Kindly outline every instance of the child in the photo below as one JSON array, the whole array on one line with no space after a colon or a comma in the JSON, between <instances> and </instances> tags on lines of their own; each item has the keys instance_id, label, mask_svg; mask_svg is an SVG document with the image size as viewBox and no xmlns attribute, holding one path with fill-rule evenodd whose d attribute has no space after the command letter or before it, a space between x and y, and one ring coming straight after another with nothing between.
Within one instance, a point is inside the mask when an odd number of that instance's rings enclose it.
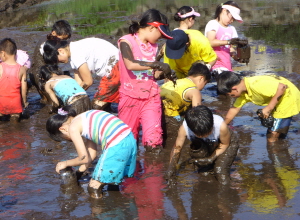
<instances>
[{"instance_id":1,"label":"child","mask_svg":"<svg viewBox=\"0 0 300 220\"><path fill-rule=\"evenodd\" d=\"M66 41L57 39L55 40L47 40L44 46L44 61L49 64L66 63L70 62L71 66L75 71L75 80L86 90L92 85L93 81L92 73L101 77L100 83L98 87L98 90L94 96L93 103L93 109L104 109L108 103L119 103L119 91L120 81L119 66L118 62L119 58L119 50L111 43L105 40L97 38L86 38L81 40L70 43Z\"/></svg>"},{"instance_id":2,"label":"child","mask_svg":"<svg viewBox=\"0 0 300 220\"><path fill-rule=\"evenodd\" d=\"M11 116L10 120L14 122L18 122L21 114L23 110L22 105L25 109L28 105L26 96L27 90L27 83L26 72L25 68L16 62L16 56L17 48L16 43L11 38L5 38L0 41L0 58L2 61L0 65L0 116L7 115Z\"/></svg>"},{"instance_id":3,"label":"child","mask_svg":"<svg viewBox=\"0 0 300 220\"><path fill-rule=\"evenodd\" d=\"M233 1L228 1L217 6L214 17L215 19L208 22L205 28L205 34L218 57L217 61L212 68L214 73L213 75L217 74L217 75L223 71L232 71L231 56L235 58L236 53L234 48L231 46L234 44L248 44L247 40L240 40L237 33L236 29L230 24L236 20L242 24L243 21L239 14L240 14L240 9L238 5Z\"/></svg>"},{"instance_id":4,"label":"child","mask_svg":"<svg viewBox=\"0 0 300 220\"><path fill-rule=\"evenodd\" d=\"M56 107L60 106L58 98L62 101L64 106L71 105L74 110L79 114L86 111L91 109L91 105L90 100L85 90L81 87L79 85L74 79L69 76L63 74L56 65L45 65L41 67L40 74L42 78L41 87L46 91L53 102L55 103Z\"/></svg>"},{"instance_id":5,"label":"child","mask_svg":"<svg viewBox=\"0 0 300 220\"><path fill-rule=\"evenodd\" d=\"M97 145L101 145L103 151L101 156L97 163L87 190L93 198L102 198L102 189L105 184L120 184L125 176L132 177L135 169L137 149L136 142L129 127L123 122L112 114L99 110L90 110L79 115L69 106L59 109L59 114L51 116L46 123L46 128L49 133L51 138L56 141L68 140L73 142L79 157L57 163L56 168L57 173L69 166L79 166L79 172L84 172L89 166L96 156ZM84 142L83 136L86 140Z\"/></svg>"},{"instance_id":6,"label":"child","mask_svg":"<svg viewBox=\"0 0 300 220\"><path fill-rule=\"evenodd\" d=\"M196 30L188 29L184 30L177 29L177 30L172 31L173 40L167 40L166 45L164 56L164 62L170 65L170 68L175 71L176 75L178 79L185 78L187 75L188 71L193 63L200 60L204 62L209 69L215 64L217 57L208 40L200 31Z\"/></svg>"},{"instance_id":7,"label":"child","mask_svg":"<svg viewBox=\"0 0 300 220\"><path fill-rule=\"evenodd\" d=\"M229 129L221 117L217 115L213 115L211 111L205 106L201 105L189 109L186 113L184 122L179 129L177 138L171 153L169 166L166 175L165 174L167 180L171 180L172 176L176 171L176 167L186 138L193 142L199 142L199 138L206 145L208 145L212 153L208 157L191 160L197 165L206 166L215 163L214 170L218 181L226 185L229 181L229 173L230 167L237 153L238 147L237 145L231 144L231 134ZM198 146L200 149L202 146Z\"/></svg>"},{"instance_id":8,"label":"child","mask_svg":"<svg viewBox=\"0 0 300 220\"><path fill-rule=\"evenodd\" d=\"M195 11L192 7L188 6L181 6L183 7L179 8L177 12L175 13L174 18L175 21L179 22L179 28L177 28L175 29L186 30L192 28L193 24L194 25L196 17L200 17L200 13L196 12Z\"/></svg>"},{"instance_id":9,"label":"child","mask_svg":"<svg viewBox=\"0 0 300 220\"><path fill-rule=\"evenodd\" d=\"M173 117L180 120L180 115L185 113L185 112L191 104L194 107L202 104L201 103L202 98L200 92L208 82L210 81L211 75L206 65L201 62L195 62L191 67L186 78L177 80L175 85L170 81L162 85L160 95L163 103L164 111L165 115Z\"/></svg>"},{"instance_id":10,"label":"child","mask_svg":"<svg viewBox=\"0 0 300 220\"><path fill-rule=\"evenodd\" d=\"M138 139L138 130L141 123L143 134L142 142L146 149L155 152L160 152L162 144L161 111L160 89L154 78L159 78L160 74L170 74L171 71L168 65L155 60L158 46L156 42L162 37L171 39L167 26L167 18L157 10L150 9L142 15L140 22L134 22L130 25L129 30L130 34L124 36L119 39L120 55L120 70L121 76L120 97L120 101L118 110L120 119L130 126L135 138Z\"/></svg>"},{"instance_id":11,"label":"child","mask_svg":"<svg viewBox=\"0 0 300 220\"><path fill-rule=\"evenodd\" d=\"M230 123L239 112L243 105L250 102L260 106L267 106L262 109L263 118L268 118L269 114L274 116L275 120L272 128L268 129L267 137L269 142L275 142L281 137L285 137L288 131L293 116L298 114L300 110L300 93L296 86L288 80L282 77L273 75L256 76L241 78L241 76L229 71L225 71L218 76L217 83L218 89L220 93L227 94L233 97L238 97L233 106L228 112L225 119L226 124Z\"/></svg>"},{"instance_id":12,"label":"child","mask_svg":"<svg viewBox=\"0 0 300 220\"><path fill-rule=\"evenodd\" d=\"M31 82L36 88L41 97L41 103L45 104L51 102L51 99L43 89L39 87L40 85L40 68L45 64L43 58L43 47L46 39L52 39L53 37L58 38L64 40L71 38L72 32L71 26L70 25L68 21L64 20L58 20L53 24L51 32L46 36L42 36L39 40L36 47L35 47L33 55L33 59L31 71L29 73L30 80Z\"/></svg>"}]
</instances>

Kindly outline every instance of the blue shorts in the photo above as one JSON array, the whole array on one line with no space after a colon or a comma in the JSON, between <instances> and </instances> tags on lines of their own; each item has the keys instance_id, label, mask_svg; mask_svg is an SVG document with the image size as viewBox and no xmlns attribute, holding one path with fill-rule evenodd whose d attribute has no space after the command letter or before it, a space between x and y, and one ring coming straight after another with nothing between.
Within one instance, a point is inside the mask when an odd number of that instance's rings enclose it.
<instances>
[{"instance_id":1,"label":"blue shorts","mask_svg":"<svg viewBox=\"0 0 300 220\"><path fill-rule=\"evenodd\" d=\"M292 117L288 117L290 118L274 118L274 122L273 127L269 130L285 134L287 134L290 125L292 120Z\"/></svg>"},{"instance_id":2,"label":"blue shorts","mask_svg":"<svg viewBox=\"0 0 300 220\"><path fill-rule=\"evenodd\" d=\"M116 145L108 148L109 149L104 150L96 166L92 176L93 179L102 182L100 183L113 184L120 184L125 176L132 177L134 173L136 164L137 148L136 140L134 138L132 132L128 135Z\"/></svg>"}]
</instances>

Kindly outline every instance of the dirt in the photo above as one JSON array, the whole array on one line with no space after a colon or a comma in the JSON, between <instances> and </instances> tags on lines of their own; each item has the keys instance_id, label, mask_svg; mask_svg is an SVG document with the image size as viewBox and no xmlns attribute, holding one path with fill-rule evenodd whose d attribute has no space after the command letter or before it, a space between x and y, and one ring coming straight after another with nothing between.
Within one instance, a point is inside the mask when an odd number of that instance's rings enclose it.
<instances>
[{"instance_id":1,"label":"dirt","mask_svg":"<svg viewBox=\"0 0 300 220\"><path fill-rule=\"evenodd\" d=\"M0 0L0 12L9 11L11 11L17 9L23 8L37 4L48 0Z\"/></svg>"}]
</instances>

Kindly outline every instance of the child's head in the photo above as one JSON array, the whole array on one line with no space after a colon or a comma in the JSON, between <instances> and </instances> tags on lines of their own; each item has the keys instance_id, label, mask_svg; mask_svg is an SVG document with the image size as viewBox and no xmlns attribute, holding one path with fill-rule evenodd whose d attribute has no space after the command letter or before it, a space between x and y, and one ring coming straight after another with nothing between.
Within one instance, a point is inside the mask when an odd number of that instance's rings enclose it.
<instances>
[{"instance_id":1,"label":"child's head","mask_svg":"<svg viewBox=\"0 0 300 220\"><path fill-rule=\"evenodd\" d=\"M223 71L217 78L217 85L218 91L222 94L227 94L231 93L233 88L241 83L242 77L235 73L230 71ZM238 97L240 94L237 96L235 95L234 97Z\"/></svg>"},{"instance_id":2,"label":"child's head","mask_svg":"<svg viewBox=\"0 0 300 220\"><path fill-rule=\"evenodd\" d=\"M41 79L40 77L40 82L39 82L41 87L43 88L45 83L51 78L53 74L62 75L63 75L62 71L59 69L57 65L51 65L47 64L43 66L40 69L40 73Z\"/></svg>"},{"instance_id":3,"label":"child's head","mask_svg":"<svg viewBox=\"0 0 300 220\"><path fill-rule=\"evenodd\" d=\"M69 59L69 51L68 53L69 42L65 40L55 39L51 39L53 40L47 40L44 45L43 50L44 50L43 57L45 63L48 64L56 64L60 62L63 63L67 63Z\"/></svg>"},{"instance_id":4,"label":"child's head","mask_svg":"<svg viewBox=\"0 0 300 220\"><path fill-rule=\"evenodd\" d=\"M189 41L189 36L182 30L178 29L171 31L171 35L173 36L173 39L168 39L166 42L166 56L171 59L179 59L183 56L185 52L188 47Z\"/></svg>"},{"instance_id":5,"label":"child's head","mask_svg":"<svg viewBox=\"0 0 300 220\"><path fill-rule=\"evenodd\" d=\"M235 20L236 20L241 23L243 22L242 18L240 16L240 7L233 1L228 1L226 2L221 4L217 6L214 17L216 19L219 21L221 20L221 17L223 17L224 21L227 25L231 23Z\"/></svg>"},{"instance_id":6,"label":"child's head","mask_svg":"<svg viewBox=\"0 0 300 220\"><path fill-rule=\"evenodd\" d=\"M194 63L193 63L190 69L189 68L188 77L190 78L194 81L195 78L197 82L198 81L200 82L196 84L196 85L199 90L202 90L207 83L210 82L211 78L211 74L208 68L204 63L203 61L198 61Z\"/></svg>"},{"instance_id":7,"label":"child's head","mask_svg":"<svg viewBox=\"0 0 300 220\"><path fill-rule=\"evenodd\" d=\"M64 20L58 20L53 24L51 34L47 36L51 37L50 36L56 36L58 38L63 40L67 40L67 39L71 38L72 32L71 26L70 25L68 21Z\"/></svg>"},{"instance_id":8,"label":"child's head","mask_svg":"<svg viewBox=\"0 0 300 220\"><path fill-rule=\"evenodd\" d=\"M0 54L0 58L3 62L5 59L4 55L5 56L15 56L17 51L17 47L15 41L13 39L9 38L5 38L0 41L0 50L1 56Z\"/></svg>"},{"instance_id":9,"label":"child's head","mask_svg":"<svg viewBox=\"0 0 300 220\"><path fill-rule=\"evenodd\" d=\"M58 110L58 114L54 115L53 115L47 120L46 125L46 129L53 140L58 141L68 140L68 136L67 136L63 134L61 129L64 123L67 122L70 117L75 117L77 114L75 110L70 106L66 106Z\"/></svg>"},{"instance_id":10,"label":"child's head","mask_svg":"<svg viewBox=\"0 0 300 220\"><path fill-rule=\"evenodd\" d=\"M189 20L194 21L195 19L195 17L199 17L200 15L200 13L195 12L195 11L192 7L188 6L181 6L183 7L179 8L177 12L175 13L174 18L175 21L179 21L180 23L180 21Z\"/></svg>"},{"instance_id":11,"label":"child's head","mask_svg":"<svg viewBox=\"0 0 300 220\"><path fill-rule=\"evenodd\" d=\"M211 111L208 107L201 105L188 109L186 113L185 118L187 125L191 130L197 137L202 138L207 137L212 131L214 122L213 117L213 115Z\"/></svg>"},{"instance_id":12,"label":"child's head","mask_svg":"<svg viewBox=\"0 0 300 220\"><path fill-rule=\"evenodd\" d=\"M132 23L129 27L129 33L133 35L137 33L140 29L144 29L148 28L152 30L152 29L156 29L159 31L157 32L152 31L152 33L150 37L155 34L155 39L151 42L151 40L147 40L151 43L154 43L161 37L169 39L172 39L168 26L168 22L167 17L155 9L148 9L142 16L141 20L138 22L132 21Z\"/></svg>"}]
</instances>

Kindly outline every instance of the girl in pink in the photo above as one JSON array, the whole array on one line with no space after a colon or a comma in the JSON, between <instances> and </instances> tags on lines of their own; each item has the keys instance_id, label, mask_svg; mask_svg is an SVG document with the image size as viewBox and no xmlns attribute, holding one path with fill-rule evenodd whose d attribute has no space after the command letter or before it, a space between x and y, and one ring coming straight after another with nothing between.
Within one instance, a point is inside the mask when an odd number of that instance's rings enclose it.
<instances>
[{"instance_id":1,"label":"girl in pink","mask_svg":"<svg viewBox=\"0 0 300 220\"><path fill-rule=\"evenodd\" d=\"M232 71L231 55L234 59L235 49L231 46L239 41L236 29L230 24L235 20L242 23L243 21L239 14L240 14L240 8L235 2L231 1L226 2L221 4L217 6L215 14L215 19L208 22L205 28L205 36L207 37L211 44L218 57L217 61L212 69L215 73L219 74L223 71Z\"/></svg>"},{"instance_id":2,"label":"girl in pink","mask_svg":"<svg viewBox=\"0 0 300 220\"><path fill-rule=\"evenodd\" d=\"M172 39L169 34L167 18L157 10L151 9L144 13L140 21L132 23L129 28L130 34L124 36L119 39L118 43L120 50L120 88L119 114L119 118L131 127L135 139L137 139L140 125L142 125L142 142L146 149L155 152L160 152L162 144L161 111L160 89L155 80L163 74L165 75L171 72L169 65L155 60L158 47L156 43L158 39L162 37Z\"/></svg>"}]
</instances>

